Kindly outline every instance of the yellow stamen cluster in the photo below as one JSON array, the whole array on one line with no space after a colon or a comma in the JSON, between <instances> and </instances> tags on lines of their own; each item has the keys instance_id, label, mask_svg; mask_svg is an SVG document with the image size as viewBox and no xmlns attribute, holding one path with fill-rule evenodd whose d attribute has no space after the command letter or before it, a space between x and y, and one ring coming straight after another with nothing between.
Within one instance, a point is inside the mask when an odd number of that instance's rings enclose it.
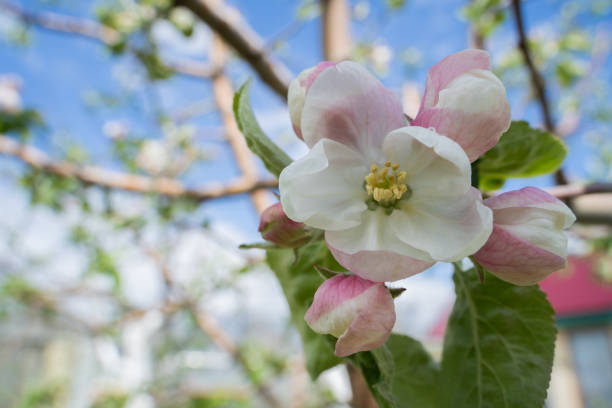
<instances>
[{"instance_id":1,"label":"yellow stamen cluster","mask_svg":"<svg viewBox=\"0 0 612 408\"><path fill-rule=\"evenodd\" d=\"M406 171L399 171L399 164L393 164L388 160L380 170L377 165L373 164L370 169L371 171L365 178L366 183L365 187L368 195L381 205L386 206L394 204L397 200L401 199L408 189L407 185L403 183L407 176Z\"/></svg>"}]
</instances>

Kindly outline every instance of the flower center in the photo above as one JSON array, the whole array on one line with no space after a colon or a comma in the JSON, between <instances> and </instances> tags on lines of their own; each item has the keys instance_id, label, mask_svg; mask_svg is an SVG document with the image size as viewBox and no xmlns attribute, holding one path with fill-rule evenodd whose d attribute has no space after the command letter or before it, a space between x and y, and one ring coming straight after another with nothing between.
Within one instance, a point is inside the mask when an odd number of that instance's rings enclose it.
<instances>
[{"instance_id":1,"label":"flower center","mask_svg":"<svg viewBox=\"0 0 612 408\"><path fill-rule=\"evenodd\" d=\"M378 206L382 206L392 211L399 200L403 198L409 198L411 194L411 190L404 182L407 176L406 171L399 171L399 164L393 164L389 161L384 163L384 167L380 168L375 164L371 165L371 172L365 176L365 188L368 194L369 198L367 203L369 208L373 210Z\"/></svg>"}]
</instances>

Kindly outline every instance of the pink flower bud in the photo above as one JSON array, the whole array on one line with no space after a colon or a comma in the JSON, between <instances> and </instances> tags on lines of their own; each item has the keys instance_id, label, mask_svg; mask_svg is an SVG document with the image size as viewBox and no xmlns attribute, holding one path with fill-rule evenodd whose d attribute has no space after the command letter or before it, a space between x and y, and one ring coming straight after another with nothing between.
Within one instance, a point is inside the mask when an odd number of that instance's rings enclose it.
<instances>
[{"instance_id":1,"label":"pink flower bud","mask_svg":"<svg viewBox=\"0 0 612 408\"><path fill-rule=\"evenodd\" d=\"M468 49L447 57L432 67L428 73L426 89L419 112L411 124L427 128L432 126L439 133L456 141L465 150L471 162L494 146L510 124L510 107L503 84L490 70L490 59L488 53L482 50Z\"/></svg>"},{"instance_id":2,"label":"pink flower bud","mask_svg":"<svg viewBox=\"0 0 612 408\"><path fill-rule=\"evenodd\" d=\"M307 228L303 223L295 222L287 217L280 203L278 203L269 207L262 213L258 230L264 239L277 245L282 247L295 248L302 246L310 239L310 234Z\"/></svg>"},{"instance_id":3,"label":"pink flower bud","mask_svg":"<svg viewBox=\"0 0 612 408\"><path fill-rule=\"evenodd\" d=\"M330 334L338 338L335 350L336 356L347 356L356 352L369 350L379 347L387 341L396 319L393 300L388 288L382 283L378 283L363 279L354 275L349 276L339 275L325 281L318 289L315 294L313 303L304 316L308 324L315 332L323 334Z\"/></svg>"},{"instance_id":4,"label":"pink flower bud","mask_svg":"<svg viewBox=\"0 0 612 408\"><path fill-rule=\"evenodd\" d=\"M335 63L325 61L320 63L316 66L302 71L290 84L288 94L288 104L290 116L294 131L300 139L302 139L301 128L301 117L307 93L310 87L318 75L328 68L335 65Z\"/></svg>"},{"instance_id":5,"label":"pink flower bud","mask_svg":"<svg viewBox=\"0 0 612 408\"><path fill-rule=\"evenodd\" d=\"M527 187L520 190L508 192L485 200L484 204L493 210L493 231L488 241L474 256L483 267L501 279L517 285L531 285L540 281L552 272L565 267L567 254L567 238L562 230L574 224L575 217L571 210L562 202L542 190L532 187Z\"/></svg>"}]
</instances>

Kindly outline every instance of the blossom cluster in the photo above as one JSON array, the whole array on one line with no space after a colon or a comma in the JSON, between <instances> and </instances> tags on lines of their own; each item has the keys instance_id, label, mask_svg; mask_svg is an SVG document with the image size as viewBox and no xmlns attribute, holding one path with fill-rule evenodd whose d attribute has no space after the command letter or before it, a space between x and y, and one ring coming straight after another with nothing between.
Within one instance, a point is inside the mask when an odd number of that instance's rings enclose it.
<instances>
[{"instance_id":1,"label":"blossom cluster","mask_svg":"<svg viewBox=\"0 0 612 408\"><path fill-rule=\"evenodd\" d=\"M349 61L337 63L324 62L303 72L291 83L288 98L291 120L296 134L311 148L308 153L285 168L279 177L280 203L263 213L260 228L265 238L282 246L295 247L303 244L310 229L324 230L327 245L336 260L351 273L326 280L319 288L305 317L312 330L337 337L336 354L342 356L381 346L387 339L395 321L393 298L384 283L399 280L423 271L437 262L455 262L469 256L498 278L519 285L532 285L566 264L567 239L563 231L576 220L570 209L554 197L537 188L529 187L483 199L480 191L472 185L472 163L494 146L510 124L510 107L503 83L491 72L489 55L485 51L469 49L445 58L430 69L419 112L411 122L407 119L397 96L360 65Z\"/></svg>"}]
</instances>

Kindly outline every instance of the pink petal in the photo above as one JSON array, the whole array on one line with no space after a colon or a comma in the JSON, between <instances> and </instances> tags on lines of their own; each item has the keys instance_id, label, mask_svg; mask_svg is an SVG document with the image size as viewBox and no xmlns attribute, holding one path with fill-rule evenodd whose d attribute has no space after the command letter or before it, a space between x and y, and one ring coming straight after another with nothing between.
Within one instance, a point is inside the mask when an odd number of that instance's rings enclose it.
<instances>
[{"instance_id":1,"label":"pink petal","mask_svg":"<svg viewBox=\"0 0 612 408\"><path fill-rule=\"evenodd\" d=\"M425 270L434 264L434 262L422 261L408 256L404 256L390 251L360 251L354 254L347 253L335 248L328 244L328 247L336 260L343 266L353 273L365 279L377 282L389 282L399 280L416 274Z\"/></svg>"},{"instance_id":2,"label":"pink petal","mask_svg":"<svg viewBox=\"0 0 612 408\"><path fill-rule=\"evenodd\" d=\"M564 205L560 200L546 192L536 187L523 187L525 188L504 193L484 200L485 205L494 210L515 207L531 206L546 203L550 203Z\"/></svg>"},{"instance_id":3,"label":"pink petal","mask_svg":"<svg viewBox=\"0 0 612 408\"><path fill-rule=\"evenodd\" d=\"M362 312L357 317L342 336L338 338L335 350L336 355L342 357L350 355L357 352L370 350L382 346L387 340L395 323L396 317L393 300L388 290L384 285L380 285L377 289L375 294L370 299L370 307Z\"/></svg>"},{"instance_id":4,"label":"pink petal","mask_svg":"<svg viewBox=\"0 0 612 408\"><path fill-rule=\"evenodd\" d=\"M438 102L438 95L441 90L447 87L447 85L457 77L462 74L473 69L490 69L490 59L489 55L486 51L474 49L467 49L460 52L450 55L439 62L429 69L425 93L421 103L421 111L432 107Z\"/></svg>"},{"instance_id":5,"label":"pink petal","mask_svg":"<svg viewBox=\"0 0 612 408\"><path fill-rule=\"evenodd\" d=\"M305 315L305 320L314 331L324 334L331 334L338 338L335 354L339 356L346 356L360 351L369 350L383 344L389 336L396 319L393 300L389 291L384 284L372 282L353 275L349 276L339 275L324 282L315 293L313 303Z\"/></svg>"},{"instance_id":6,"label":"pink petal","mask_svg":"<svg viewBox=\"0 0 612 408\"><path fill-rule=\"evenodd\" d=\"M529 243L517 237L499 226L494 225L491 236L485 245L474 255L476 260L486 269L501 279L517 285L530 285L535 284L543 279L551 273L564 267L566 262L564 258Z\"/></svg>"},{"instance_id":7,"label":"pink petal","mask_svg":"<svg viewBox=\"0 0 612 408\"><path fill-rule=\"evenodd\" d=\"M524 208L526 207L545 210L556 213L561 219L561 229L569 228L574 222L576 218L572 211L561 201L555 197L544 191L535 187L526 187L519 190L510 191L484 200L484 204L496 212L497 211L502 214L501 210L513 208Z\"/></svg>"},{"instance_id":8,"label":"pink petal","mask_svg":"<svg viewBox=\"0 0 612 408\"><path fill-rule=\"evenodd\" d=\"M444 108L434 108L422 110L410 125L428 128L433 127L437 133L444 135L457 142L464 150L472 162L494 146L507 128L510 121L510 110L508 104L499 105L499 111L492 110L486 113L471 113L459 110Z\"/></svg>"},{"instance_id":9,"label":"pink petal","mask_svg":"<svg viewBox=\"0 0 612 408\"><path fill-rule=\"evenodd\" d=\"M311 86L314 82L317 77L325 70L330 67L336 66L336 63L328 61L323 61L316 66L313 70L308 72L308 73L304 78L300 78L300 85L304 87L307 93Z\"/></svg>"},{"instance_id":10,"label":"pink petal","mask_svg":"<svg viewBox=\"0 0 612 408\"><path fill-rule=\"evenodd\" d=\"M301 118L306 96L310 87L319 74L329 67L335 66L334 62L323 61L316 66L302 71L295 79L291 81L288 92L288 105L293 128L297 136L302 140L301 127L300 129Z\"/></svg>"},{"instance_id":11,"label":"pink petal","mask_svg":"<svg viewBox=\"0 0 612 408\"><path fill-rule=\"evenodd\" d=\"M309 89L301 118L301 129L304 140L310 148L323 138L332 139L351 147L362 153L370 164L384 160L381 150L382 140L390 131L407 125L401 103L397 95L383 86L381 82L360 65L346 60L320 73Z\"/></svg>"},{"instance_id":12,"label":"pink petal","mask_svg":"<svg viewBox=\"0 0 612 408\"><path fill-rule=\"evenodd\" d=\"M355 276L336 275L335 277L328 279L320 286L316 292L311 306L305 315L305 320L311 325L324 314L339 306L343 303L358 296L371 287L378 284Z\"/></svg>"}]
</instances>

